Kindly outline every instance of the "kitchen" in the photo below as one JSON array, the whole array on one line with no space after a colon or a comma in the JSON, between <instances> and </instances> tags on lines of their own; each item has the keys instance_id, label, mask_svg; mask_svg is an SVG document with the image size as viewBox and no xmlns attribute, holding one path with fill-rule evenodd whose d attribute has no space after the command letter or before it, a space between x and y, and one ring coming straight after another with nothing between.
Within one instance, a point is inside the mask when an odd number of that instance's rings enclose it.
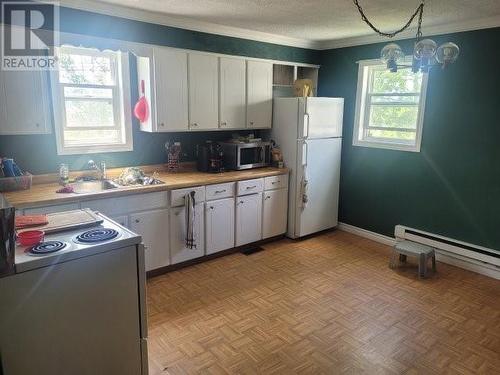
<instances>
[{"instance_id":1,"label":"kitchen","mask_svg":"<svg viewBox=\"0 0 500 375\"><path fill-rule=\"evenodd\" d=\"M161 12L128 8L101 2L62 2L58 9L60 29L54 51L58 70L0 70L0 147L2 159L2 254L0 349L4 374L76 373L249 373L332 372L336 362L353 371L436 368L428 359L440 352L439 343L420 353L416 364L383 349L396 336L416 345L411 337L413 308L422 302L409 286L413 283L429 293L443 315L456 307L437 297L444 287L461 292L459 279L475 279L483 294L480 303L486 310L499 307L493 296L498 290L498 254L493 233L486 240L455 217L456 203L448 191L440 200L435 224L420 221L429 205L406 200L397 183L415 198L419 192L412 178L400 182L374 162L409 163L408 155L421 156L432 144L428 113L440 115L425 95L435 97L471 61L462 56L427 74L427 62L421 59L420 74L402 68L393 74L378 60L379 46L325 49L269 40L255 31L253 39L218 27L200 30L185 26ZM393 121L378 109L396 106L418 108L415 117L396 118L394 125L366 125L360 113L372 113L377 121ZM382 91L393 76L405 80L407 92L397 94L416 102L382 102L393 94ZM451 39L471 49L475 32L495 38L494 28L452 35ZM417 254L439 259L435 272L405 258ZM355 347L365 353L372 351L395 362L381 364L366 356L356 364ZM20 27L14 16L17 4L12 3L13 14L3 27L13 36ZM22 361L20 348L35 344L39 348L30 361ZM382 291L403 294L411 305L385 298ZM422 313L429 332L436 327L426 304ZM53 33L46 26L36 35L45 42ZM446 35L440 37L449 57L453 50ZM398 267L394 267L390 252L400 251ZM475 223L486 228L491 224L487 215ZM460 307L471 302L466 293L460 294ZM494 326L495 315L484 314L483 319ZM471 313L462 312L463 320L475 321ZM382 193L390 189L393 206ZM358 23L357 9L347 5ZM437 181L418 166L431 183ZM407 205L413 216L399 208ZM48 342L60 347L54 353ZM411 39L400 42L406 49ZM481 349L492 350L487 341ZM382 312L370 306L385 306Z\"/></svg>"}]
</instances>

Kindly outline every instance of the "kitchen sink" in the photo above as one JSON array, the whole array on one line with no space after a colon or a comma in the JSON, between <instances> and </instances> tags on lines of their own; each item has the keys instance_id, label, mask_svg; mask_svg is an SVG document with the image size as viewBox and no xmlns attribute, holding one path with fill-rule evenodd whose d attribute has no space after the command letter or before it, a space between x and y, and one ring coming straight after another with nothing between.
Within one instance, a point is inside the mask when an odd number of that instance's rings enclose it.
<instances>
[{"instance_id":1,"label":"kitchen sink","mask_svg":"<svg viewBox=\"0 0 500 375\"><path fill-rule=\"evenodd\" d=\"M84 194L100 192L119 188L121 186L110 180L91 180L89 181L83 180L75 182L70 185L73 189L73 192L79 194Z\"/></svg>"}]
</instances>

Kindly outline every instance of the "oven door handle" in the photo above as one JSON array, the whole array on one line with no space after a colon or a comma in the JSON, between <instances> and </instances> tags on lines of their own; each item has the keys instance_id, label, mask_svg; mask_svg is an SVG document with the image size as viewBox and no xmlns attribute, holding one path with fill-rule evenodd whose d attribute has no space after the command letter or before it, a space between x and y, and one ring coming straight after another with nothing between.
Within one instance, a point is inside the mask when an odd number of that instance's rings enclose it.
<instances>
[{"instance_id":1,"label":"oven door handle","mask_svg":"<svg viewBox=\"0 0 500 375\"><path fill-rule=\"evenodd\" d=\"M147 311L146 288L146 271L145 256L146 246L142 243L137 246L137 255L138 277L138 283L139 299L140 307L139 305L140 321L140 333L142 338L147 338L148 334L147 323Z\"/></svg>"}]
</instances>

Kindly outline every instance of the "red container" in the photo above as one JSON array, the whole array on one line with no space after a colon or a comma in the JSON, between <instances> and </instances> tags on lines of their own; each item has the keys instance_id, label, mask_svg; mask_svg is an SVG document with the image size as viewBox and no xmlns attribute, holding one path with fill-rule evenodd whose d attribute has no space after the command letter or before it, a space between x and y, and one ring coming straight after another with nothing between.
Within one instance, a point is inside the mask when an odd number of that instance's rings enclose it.
<instances>
[{"instance_id":1,"label":"red container","mask_svg":"<svg viewBox=\"0 0 500 375\"><path fill-rule=\"evenodd\" d=\"M45 232L40 230L32 230L28 231L22 232L18 234L18 239L21 246L33 246L41 242L43 242L44 238Z\"/></svg>"}]
</instances>

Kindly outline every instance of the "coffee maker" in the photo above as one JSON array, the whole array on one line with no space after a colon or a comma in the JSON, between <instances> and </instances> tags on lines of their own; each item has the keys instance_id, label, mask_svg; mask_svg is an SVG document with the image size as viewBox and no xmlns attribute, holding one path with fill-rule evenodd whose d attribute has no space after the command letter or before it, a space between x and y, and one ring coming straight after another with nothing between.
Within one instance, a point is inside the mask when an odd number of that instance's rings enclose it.
<instances>
[{"instance_id":1,"label":"coffee maker","mask_svg":"<svg viewBox=\"0 0 500 375\"><path fill-rule=\"evenodd\" d=\"M224 171L223 164L223 151L221 145L215 142L210 141L206 141L205 143L197 145L197 167L198 171L212 173L218 173Z\"/></svg>"}]
</instances>

